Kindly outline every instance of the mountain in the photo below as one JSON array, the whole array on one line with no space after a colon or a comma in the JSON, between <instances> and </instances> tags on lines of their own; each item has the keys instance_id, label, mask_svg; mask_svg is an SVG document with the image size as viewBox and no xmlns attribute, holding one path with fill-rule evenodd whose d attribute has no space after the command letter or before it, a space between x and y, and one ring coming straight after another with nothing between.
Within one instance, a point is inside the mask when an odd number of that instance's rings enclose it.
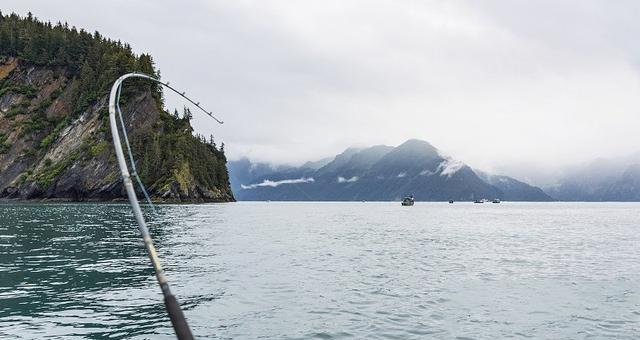
<instances>
[{"instance_id":1,"label":"mountain","mask_svg":"<svg viewBox=\"0 0 640 340\"><path fill-rule=\"evenodd\" d=\"M0 13L0 198L22 199L108 200L126 197L115 158L108 119L107 99L111 85L121 74L134 71L157 75L151 55L134 55L128 45L61 24L53 25L41 22L31 16L23 18L14 14L5 16ZM182 117L164 111L161 88L147 81L131 80L125 84L121 97L122 111L140 176L154 199L169 201L234 201L230 187L223 147L218 148L211 138L208 142L201 136L194 136L190 123L191 114L187 109Z\"/></svg>"},{"instance_id":2,"label":"mountain","mask_svg":"<svg viewBox=\"0 0 640 340\"><path fill-rule=\"evenodd\" d=\"M548 201L550 197L542 189L517 180L507 176L497 175L493 175L480 171L476 170L476 172L485 182L494 186L504 193L503 199L509 201L514 201L521 200L521 198L526 197L528 201Z\"/></svg>"},{"instance_id":3,"label":"mountain","mask_svg":"<svg viewBox=\"0 0 640 340\"><path fill-rule=\"evenodd\" d=\"M556 184L545 189L550 195L559 200L572 201L640 201L640 158L637 154L632 156L619 159L607 159L601 158L585 165L576 166L568 171Z\"/></svg>"},{"instance_id":4,"label":"mountain","mask_svg":"<svg viewBox=\"0 0 640 340\"><path fill-rule=\"evenodd\" d=\"M325 165L317 169L305 166L299 167L288 167L281 170L264 171L254 176L235 176L234 173L247 174L249 168L267 169L264 165L254 166L250 161L230 162L230 172L236 196L240 200L335 200L339 201L358 200L398 200L409 194L413 194L417 200L428 201L463 200L467 201L484 198L497 198L511 200L547 201L552 199L541 190L506 176L496 176L477 171L461 162L445 156L428 142L412 139L396 147L380 145L367 148L349 148ZM241 182L236 182L239 177L243 178Z\"/></svg>"},{"instance_id":5,"label":"mountain","mask_svg":"<svg viewBox=\"0 0 640 340\"><path fill-rule=\"evenodd\" d=\"M316 170L321 168L329 163L334 159L330 157L329 157L316 161L309 161L302 165L303 168L309 168L314 169Z\"/></svg>"},{"instance_id":6,"label":"mountain","mask_svg":"<svg viewBox=\"0 0 640 340\"><path fill-rule=\"evenodd\" d=\"M640 201L640 164L631 164L623 173L623 174L603 191L602 200L605 201Z\"/></svg>"}]
</instances>

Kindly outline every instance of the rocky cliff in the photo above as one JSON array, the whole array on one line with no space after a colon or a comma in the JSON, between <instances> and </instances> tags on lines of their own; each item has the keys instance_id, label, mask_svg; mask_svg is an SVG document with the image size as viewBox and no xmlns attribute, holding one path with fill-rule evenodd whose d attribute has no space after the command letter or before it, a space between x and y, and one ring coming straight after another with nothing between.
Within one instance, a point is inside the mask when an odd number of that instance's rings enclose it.
<instances>
[{"instance_id":1,"label":"rocky cliff","mask_svg":"<svg viewBox=\"0 0 640 340\"><path fill-rule=\"evenodd\" d=\"M60 25L53 27L30 18L0 15L0 199L17 199L111 200L125 197L114 152L108 121L108 93L110 85L118 76L128 71L139 70L155 74L151 58L145 55L135 56L126 45L104 39L97 33L93 35ZM121 104L139 173L153 199L165 201L234 201L229 183L224 152L210 139L193 135L188 111L182 116L164 111L162 107L162 91L153 85L134 80L125 84ZM34 47L37 41L54 41L59 38L62 43L55 46Z\"/></svg>"}]
</instances>

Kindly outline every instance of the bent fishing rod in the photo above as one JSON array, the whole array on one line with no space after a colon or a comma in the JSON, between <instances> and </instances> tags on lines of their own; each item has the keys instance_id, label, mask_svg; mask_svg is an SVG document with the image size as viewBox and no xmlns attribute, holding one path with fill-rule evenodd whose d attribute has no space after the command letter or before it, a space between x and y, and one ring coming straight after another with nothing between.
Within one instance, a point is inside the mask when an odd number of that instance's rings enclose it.
<instances>
[{"instance_id":1,"label":"bent fishing rod","mask_svg":"<svg viewBox=\"0 0 640 340\"><path fill-rule=\"evenodd\" d=\"M170 86L168 82L163 82L156 78L146 74L134 72L123 75L115 81L110 92L109 105L109 118L112 137L118 163L126 192L148 254L155 272L156 278L164 297L164 302L178 340L192 340L193 336L180 306L175 296L171 293L168 282L162 268L136 195L122 147L116 119L116 111L119 115L119 118L123 132L124 139L128 152L133 174L150 205L154 207L137 173L123 118L119 103L122 84L127 78L143 78L162 85L176 93L197 107L220 124L224 123L215 117L212 112L207 111L196 102L186 96L185 92L181 92Z\"/></svg>"}]
</instances>

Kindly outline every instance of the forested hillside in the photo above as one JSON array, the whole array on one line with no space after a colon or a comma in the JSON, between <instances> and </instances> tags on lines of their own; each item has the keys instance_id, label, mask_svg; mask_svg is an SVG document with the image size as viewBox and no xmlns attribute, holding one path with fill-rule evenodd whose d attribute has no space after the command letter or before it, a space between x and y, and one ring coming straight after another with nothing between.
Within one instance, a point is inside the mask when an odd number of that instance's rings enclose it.
<instances>
[{"instance_id":1,"label":"forested hillside","mask_svg":"<svg viewBox=\"0 0 640 340\"><path fill-rule=\"evenodd\" d=\"M98 32L90 33L61 23L53 24L39 21L30 14L26 17L0 14L0 197L24 199L58 198L76 200L121 198L123 193L109 131L107 99L111 85L122 74L133 71L159 76L151 56L145 54L135 55L129 45L103 37ZM121 103L139 172L153 198L176 201L230 201L234 199L230 189L223 146L218 147L212 137L194 136L190 122L191 114L188 108L181 114L164 111L162 89L149 81L128 80L123 89Z\"/></svg>"}]
</instances>

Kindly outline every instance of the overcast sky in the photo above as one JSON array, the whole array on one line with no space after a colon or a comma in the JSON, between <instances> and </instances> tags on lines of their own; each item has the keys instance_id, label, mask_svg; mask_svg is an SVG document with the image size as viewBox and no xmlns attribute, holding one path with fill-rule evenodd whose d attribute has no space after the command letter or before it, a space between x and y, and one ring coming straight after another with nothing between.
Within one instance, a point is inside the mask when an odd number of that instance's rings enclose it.
<instances>
[{"instance_id":1,"label":"overcast sky","mask_svg":"<svg viewBox=\"0 0 640 340\"><path fill-rule=\"evenodd\" d=\"M640 2L603 0L543 1L370 1L329 0L317 1L128 1L55 1L3 0L1 11L25 14L30 11L40 19L63 22L130 43L136 53L152 53L164 79L187 91L225 120L223 127L196 113L194 124L197 131L224 141L231 159L247 156L255 160L294 163L334 155L349 146L381 144L396 145L409 138L425 139L447 153L476 167L517 171L524 164L552 168L597 157L619 156L640 150L640 43ZM182 107L182 103L170 96L168 105Z\"/></svg>"}]
</instances>

